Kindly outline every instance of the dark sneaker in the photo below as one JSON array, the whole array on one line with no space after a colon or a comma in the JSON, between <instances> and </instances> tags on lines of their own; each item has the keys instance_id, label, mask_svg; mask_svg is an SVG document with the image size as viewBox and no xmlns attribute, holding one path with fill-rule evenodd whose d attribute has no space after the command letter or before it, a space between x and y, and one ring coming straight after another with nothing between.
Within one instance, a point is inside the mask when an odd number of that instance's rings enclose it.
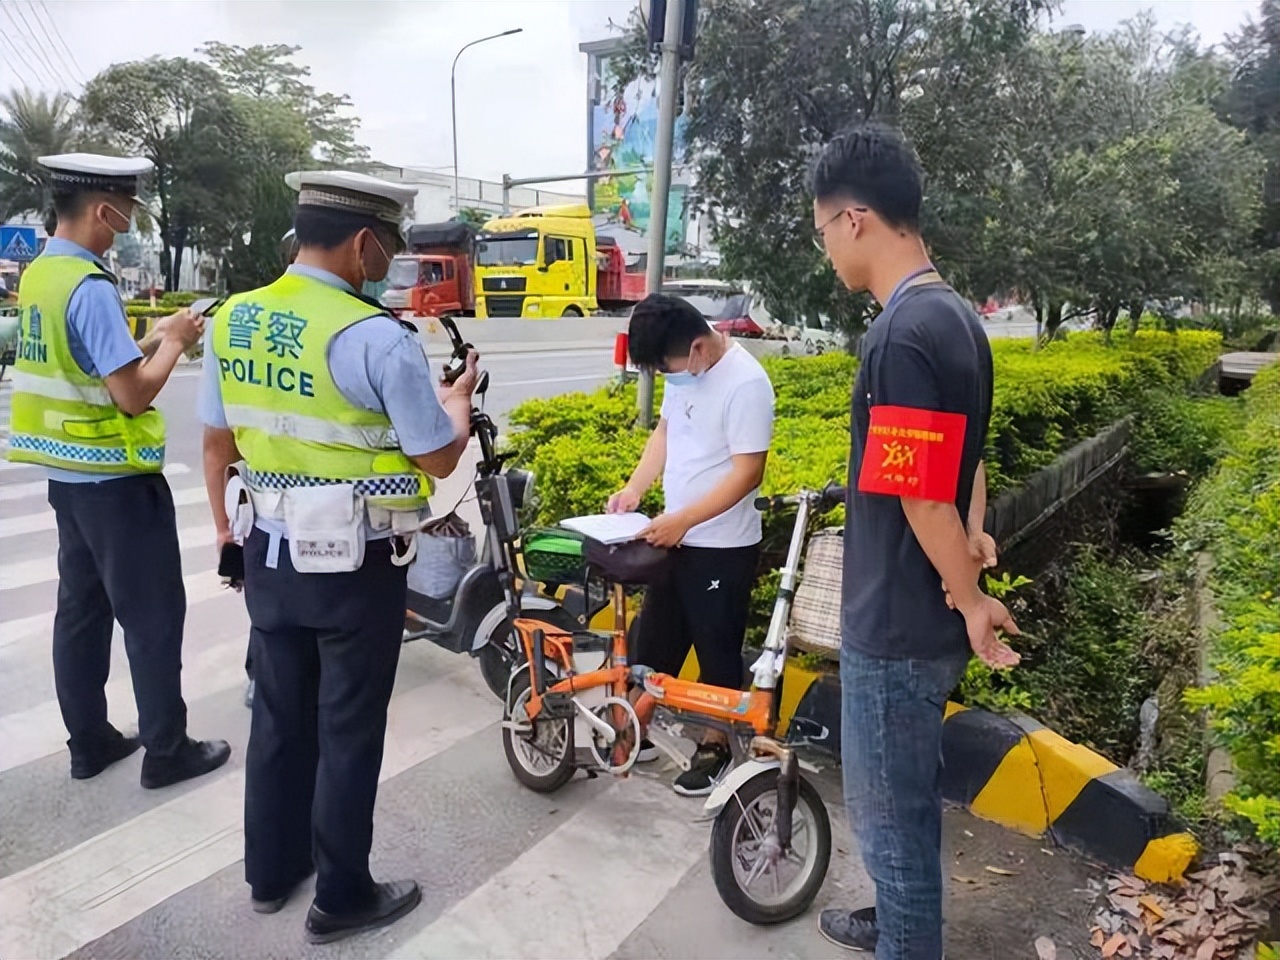
<instances>
[{"instance_id":1,"label":"dark sneaker","mask_svg":"<svg viewBox=\"0 0 1280 960\"><path fill-rule=\"evenodd\" d=\"M148 751L143 760L141 775L142 788L155 789L170 786L212 772L225 764L231 753L230 745L223 740L197 741L189 738L175 753L161 756Z\"/></svg>"},{"instance_id":2,"label":"dark sneaker","mask_svg":"<svg viewBox=\"0 0 1280 960\"><path fill-rule=\"evenodd\" d=\"M869 907L858 910L830 909L823 910L820 917L819 929L823 937L830 942L846 949L868 953L875 953L878 937L875 908Z\"/></svg>"},{"instance_id":3,"label":"dark sneaker","mask_svg":"<svg viewBox=\"0 0 1280 960\"><path fill-rule=\"evenodd\" d=\"M421 892L417 882L410 880L376 884L374 902L365 910L348 914L328 914L312 904L305 921L306 939L313 944L330 943L363 932L387 926L395 922L413 910L421 902Z\"/></svg>"},{"instance_id":4,"label":"dark sneaker","mask_svg":"<svg viewBox=\"0 0 1280 960\"><path fill-rule=\"evenodd\" d=\"M657 760L659 756L659 750L651 741L646 738L641 741L640 750L636 762L639 763L649 763Z\"/></svg>"},{"instance_id":5,"label":"dark sneaker","mask_svg":"<svg viewBox=\"0 0 1280 960\"><path fill-rule=\"evenodd\" d=\"M704 796L711 793L717 781L731 764L731 755L726 745L701 745L692 758L690 768L679 775L672 786L676 793L689 797Z\"/></svg>"},{"instance_id":6,"label":"dark sneaker","mask_svg":"<svg viewBox=\"0 0 1280 960\"><path fill-rule=\"evenodd\" d=\"M92 750L72 752L71 765L71 778L77 780L84 780L94 778L110 766L128 757L138 750L141 745L138 737L126 737L113 729L110 734L96 745Z\"/></svg>"}]
</instances>

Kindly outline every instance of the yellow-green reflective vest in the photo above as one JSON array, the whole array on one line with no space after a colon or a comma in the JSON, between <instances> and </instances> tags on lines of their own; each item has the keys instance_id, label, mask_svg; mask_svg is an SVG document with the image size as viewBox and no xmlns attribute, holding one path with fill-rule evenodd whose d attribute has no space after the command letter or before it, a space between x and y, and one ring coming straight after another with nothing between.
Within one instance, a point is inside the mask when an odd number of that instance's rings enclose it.
<instances>
[{"instance_id":1,"label":"yellow-green reflective vest","mask_svg":"<svg viewBox=\"0 0 1280 960\"><path fill-rule=\"evenodd\" d=\"M306 276L287 274L268 286L230 298L215 314L212 337L226 418L248 468L248 487L260 490L352 482L370 505L390 510L416 510L425 505L433 489L432 482L399 448L388 416L350 403L339 391L329 371L328 356L332 339L348 327L378 314L378 310L353 295Z\"/></svg>"},{"instance_id":2,"label":"yellow-green reflective vest","mask_svg":"<svg viewBox=\"0 0 1280 960\"><path fill-rule=\"evenodd\" d=\"M113 401L102 378L85 373L73 358L68 341L67 310L74 291L84 282L103 282L111 276L94 263L78 257L42 255L32 262L21 278L19 289L20 335L15 366L9 460L81 472L121 474L158 472L164 467L165 427L163 415L153 408L134 418L123 413Z\"/></svg>"}]
</instances>

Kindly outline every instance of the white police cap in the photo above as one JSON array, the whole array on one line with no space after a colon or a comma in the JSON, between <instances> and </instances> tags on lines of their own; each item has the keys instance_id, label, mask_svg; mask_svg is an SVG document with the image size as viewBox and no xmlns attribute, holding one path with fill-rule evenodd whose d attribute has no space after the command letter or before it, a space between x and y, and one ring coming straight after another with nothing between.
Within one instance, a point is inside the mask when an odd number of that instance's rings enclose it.
<instances>
[{"instance_id":1,"label":"white police cap","mask_svg":"<svg viewBox=\"0 0 1280 960\"><path fill-rule=\"evenodd\" d=\"M125 195L140 203L139 182L154 169L153 161L142 157L118 157L87 153L69 153L38 157L38 163L50 171L50 181L55 191L98 191Z\"/></svg>"},{"instance_id":2,"label":"white police cap","mask_svg":"<svg viewBox=\"0 0 1280 960\"><path fill-rule=\"evenodd\" d=\"M377 218L400 230L406 219L412 216L416 188L349 171L328 170L324 171L299 171L288 174L285 179L288 185L299 192L298 206L314 206L347 211Z\"/></svg>"}]
</instances>

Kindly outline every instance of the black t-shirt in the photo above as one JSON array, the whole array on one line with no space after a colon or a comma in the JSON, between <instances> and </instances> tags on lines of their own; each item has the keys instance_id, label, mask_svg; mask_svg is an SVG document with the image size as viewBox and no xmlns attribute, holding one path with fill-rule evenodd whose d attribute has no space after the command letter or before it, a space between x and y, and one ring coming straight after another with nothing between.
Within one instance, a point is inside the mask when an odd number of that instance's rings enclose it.
<instances>
[{"instance_id":1,"label":"black t-shirt","mask_svg":"<svg viewBox=\"0 0 1280 960\"><path fill-rule=\"evenodd\" d=\"M854 385L851 420L852 439L843 569L843 641L864 654L889 658L937 659L969 649L963 616L947 607L940 579L908 524L898 496L860 492L857 485L868 440L872 406L902 407L965 416L964 437L955 502L963 522L967 522L975 472L983 457L991 412L993 381L992 358L988 337L968 303L944 283L932 283L903 289L871 326L862 343L862 360Z\"/></svg>"}]
</instances>

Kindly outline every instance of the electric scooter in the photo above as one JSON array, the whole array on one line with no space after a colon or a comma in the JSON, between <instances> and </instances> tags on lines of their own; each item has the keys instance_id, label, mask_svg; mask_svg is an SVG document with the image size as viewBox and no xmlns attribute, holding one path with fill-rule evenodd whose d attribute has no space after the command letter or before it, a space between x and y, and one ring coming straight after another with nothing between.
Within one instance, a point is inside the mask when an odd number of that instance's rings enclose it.
<instances>
[{"instance_id":1,"label":"electric scooter","mask_svg":"<svg viewBox=\"0 0 1280 960\"><path fill-rule=\"evenodd\" d=\"M535 583L518 584L520 527L517 514L527 501L534 485L534 473L506 466L513 454L496 452L497 426L481 407L473 407L470 419L471 435L478 440L481 453L473 486L486 530L477 563L465 572L451 596L440 600L412 590L408 591L404 642L425 638L452 652L466 652L477 659L487 686L500 698L505 699L512 670L524 659L514 626L516 616L540 621L559 629L583 629L591 614L581 593L570 594L564 603L539 594ZM453 345L453 354L445 368L444 381L451 384L462 372L471 345L463 341L454 320L439 318ZM475 393L483 400L489 384L489 374L483 371Z\"/></svg>"}]
</instances>

